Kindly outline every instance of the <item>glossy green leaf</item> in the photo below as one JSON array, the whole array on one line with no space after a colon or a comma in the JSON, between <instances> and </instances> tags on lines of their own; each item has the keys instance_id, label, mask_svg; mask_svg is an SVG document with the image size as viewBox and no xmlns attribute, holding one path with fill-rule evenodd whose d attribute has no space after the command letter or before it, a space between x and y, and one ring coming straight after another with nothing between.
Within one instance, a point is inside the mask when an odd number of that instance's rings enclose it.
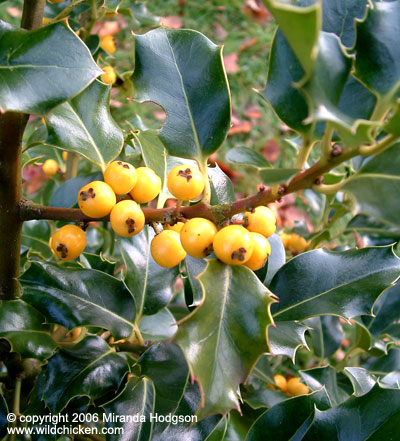
<instances>
[{"instance_id":1,"label":"glossy green leaf","mask_svg":"<svg viewBox=\"0 0 400 441\"><path fill-rule=\"evenodd\" d=\"M133 323L135 319L135 303L130 293L121 281L105 273L95 270L73 268L69 269L53 264L41 262L32 262L30 267L20 278L23 289L23 299L44 314L48 322L60 324L71 330L78 326L95 326L107 329L111 331L116 340L129 337L133 331L134 327Z\"/></svg>"},{"instance_id":2,"label":"glossy green leaf","mask_svg":"<svg viewBox=\"0 0 400 441\"><path fill-rule=\"evenodd\" d=\"M127 8L120 9L120 12L131 17L134 21L133 24L136 28L140 28L150 26L154 26L159 25L160 19L161 17L151 14L147 8L145 3L136 3L132 4Z\"/></svg>"},{"instance_id":3,"label":"glossy green leaf","mask_svg":"<svg viewBox=\"0 0 400 441\"><path fill-rule=\"evenodd\" d=\"M260 416L253 424L246 438L246 441L263 441L270 439L276 441L286 441L290 439L303 439L300 434L304 435L311 425L313 421L314 410L316 405L322 408L329 408L329 400L324 390L296 397L277 404Z\"/></svg>"},{"instance_id":4,"label":"glossy green leaf","mask_svg":"<svg viewBox=\"0 0 400 441\"><path fill-rule=\"evenodd\" d=\"M102 70L96 65L89 51L76 34L63 22L59 22L31 31L20 29L0 20L0 111L9 110L26 113L32 113L44 115L57 105L71 98L88 86L96 77L102 74Z\"/></svg>"},{"instance_id":5,"label":"glossy green leaf","mask_svg":"<svg viewBox=\"0 0 400 441\"><path fill-rule=\"evenodd\" d=\"M55 207L64 207L71 208L77 205L78 191L85 185L93 181L99 180L103 180L103 177L101 173L94 173L89 175L83 176L82 175L68 180L59 187L57 189L52 196L50 200L50 206Z\"/></svg>"},{"instance_id":6,"label":"glossy green leaf","mask_svg":"<svg viewBox=\"0 0 400 441\"><path fill-rule=\"evenodd\" d=\"M277 22L294 52L307 76L312 71L318 51L318 38L322 23L322 13L321 2L316 2L308 6L298 6L292 2L276 0L264 0L264 2L275 18Z\"/></svg>"},{"instance_id":7,"label":"glossy green leaf","mask_svg":"<svg viewBox=\"0 0 400 441\"><path fill-rule=\"evenodd\" d=\"M128 381L123 391L113 400L101 406L105 409L105 426L109 428L122 428L124 439L128 439L131 441L151 441L151 435L153 422L150 420L154 410L155 392L153 384L148 378L141 378L131 377ZM117 433L107 435L106 440L121 440L121 434ZM130 421L131 417L139 419L139 421ZM106 418L111 419L108 422ZM117 419L117 421L112 420Z\"/></svg>"},{"instance_id":8,"label":"glossy green leaf","mask_svg":"<svg viewBox=\"0 0 400 441\"><path fill-rule=\"evenodd\" d=\"M295 176L301 171L298 169L282 169L268 168L260 169L260 175L263 183L268 186L276 184L288 184L294 176Z\"/></svg>"},{"instance_id":9,"label":"glossy green leaf","mask_svg":"<svg viewBox=\"0 0 400 441\"><path fill-rule=\"evenodd\" d=\"M135 35L135 71L132 79L135 85L136 97L141 102L151 100L161 105L167 113L167 119L160 132L160 138L171 155L201 160L209 156L218 149L226 137L230 124L230 95L221 55L221 49L201 34L190 30L177 30L160 28L141 35Z\"/></svg>"},{"instance_id":10,"label":"glossy green leaf","mask_svg":"<svg viewBox=\"0 0 400 441\"><path fill-rule=\"evenodd\" d=\"M228 203L232 202L236 200L235 191L232 182L226 174L222 171L220 167L216 163L215 167L208 167L207 170L208 176L211 182L211 205L215 205L224 203Z\"/></svg>"},{"instance_id":11,"label":"glossy green leaf","mask_svg":"<svg viewBox=\"0 0 400 441\"><path fill-rule=\"evenodd\" d=\"M400 261L393 252L392 246L385 247L367 248L333 252L325 249L314 250L299 255L292 259L277 272L270 285L271 291L279 297L279 304L274 305L272 309L274 318L278 321L303 320L309 317L328 314L351 318L363 314L370 314L373 304L382 292L387 288L400 276Z\"/></svg>"},{"instance_id":12,"label":"glossy green leaf","mask_svg":"<svg viewBox=\"0 0 400 441\"><path fill-rule=\"evenodd\" d=\"M364 395L370 391L376 383L375 379L366 369L358 367L345 367L344 371L349 378L353 386L354 390L354 395L358 397Z\"/></svg>"},{"instance_id":13,"label":"glossy green leaf","mask_svg":"<svg viewBox=\"0 0 400 441\"><path fill-rule=\"evenodd\" d=\"M205 270L207 263L206 259L198 259L187 255L185 259L185 264L187 275L187 282L190 286L190 290L186 285L186 280L185 283L185 297L186 303L188 307L192 307L200 305L203 299L203 295L202 286L197 277Z\"/></svg>"},{"instance_id":14,"label":"glossy green leaf","mask_svg":"<svg viewBox=\"0 0 400 441\"><path fill-rule=\"evenodd\" d=\"M398 102L396 108L393 112L393 113L390 118L384 126L384 128L385 132L393 134L399 137L400 137L400 106Z\"/></svg>"},{"instance_id":15,"label":"glossy green leaf","mask_svg":"<svg viewBox=\"0 0 400 441\"><path fill-rule=\"evenodd\" d=\"M349 395L345 391L339 387L337 380L337 374L335 369L330 366L324 366L326 367L321 367L309 369L304 371L300 371L302 379L312 391L316 391L324 387L326 391L332 406L336 406L341 403L347 399Z\"/></svg>"},{"instance_id":16,"label":"glossy green leaf","mask_svg":"<svg viewBox=\"0 0 400 441\"><path fill-rule=\"evenodd\" d=\"M164 268L158 265L151 256L150 247L154 232L151 228L145 227L143 231L134 237L130 238L119 239L118 243L126 267L125 282L135 300L136 306L136 320L138 324L143 315L151 315L156 313L168 304L171 299L173 292L173 284L179 272L177 267L171 268Z\"/></svg>"},{"instance_id":17,"label":"glossy green leaf","mask_svg":"<svg viewBox=\"0 0 400 441\"><path fill-rule=\"evenodd\" d=\"M88 396L92 400L102 397L109 391L118 389L122 379L129 369L128 365L125 359L114 351L102 338L94 335L89 335L71 348L61 350L49 360L45 378L45 383L42 395L46 404L53 413L58 413L65 407L72 398L79 396Z\"/></svg>"},{"instance_id":18,"label":"glossy green leaf","mask_svg":"<svg viewBox=\"0 0 400 441\"><path fill-rule=\"evenodd\" d=\"M377 384L370 392L360 397L353 396L345 402L337 407L332 408L326 411L321 411L316 409L314 422L303 439L306 441L313 441L317 439L326 440L349 441L347 440L357 441L374 440L397 439L400 435L400 429L398 424L400 413L400 391L379 388Z\"/></svg>"},{"instance_id":19,"label":"glossy green leaf","mask_svg":"<svg viewBox=\"0 0 400 441\"><path fill-rule=\"evenodd\" d=\"M245 402L254 409L269 408L274 406L279 403L288 399L288 396L285 394L276 390L271 389L266 386L264 386L253 392L246 392L242 394Z\"/></svg>"},{"instance_id":20,"label":"glossy green leaf","mask_svg":"<svg viewBox=\"0 0 400 441\"><path fill-rule=\"evenodd\" d=\"M274 355L285 355L292 359L293 363L295 363L295 357L298 349L303 346L309 349L305 338L305 333L309 328L304 324L293 321L282 322L277 322L275 326L270 326L268 329L268 341L270 352Z\"/></svg>"},{"instance_id":21,"label":"glossy green leaf","mask_svg":"<svg viewBox=\"0 0 400 441\"><path fill-rule=\"evenodd\" d=\"M322 358L328 357L338 350L343 340L343 329L341 324L339 318L331 316L321 316L319 317L314 317L307 319L306 323L309 327L309 333L312 339L314 352L316 356Z\"/></svg>"},{"instance_id":22,"label":"glossy green leaf","mask_svg":"<svg viewBox=\"0 0 400 441\"><path fill-rule=\"evenodd\" d=\"M79 259L84 268L93 269L101 271L110 275L114 275L116 268L117 262L108 260L104 255L100 254L94 254L85 252L80 255Z\"/></svg>"},{"instance_id":23,"label":"glossy green leaf","mask_svg":"<svg viewBox=\"0 0 400 441\"><path fill-rule=\"evenodd\" d=\"M352 232L357 231L360 235L365 236L372 239L377 239L386 238L391 239L392 244L396 239L400 239L400 227L380 222L375 219L365 215L356 215L348 224L346 228L345 232L352 231Z\"/></svg>"},{"instance_id":24,"label":"glossy green leaf","mask_svg":"<svg viewBox=\"0 0 400 441\"><path fill-rule=\"evenodd\" d=\"M166 307L155 314L148 316L142 316L139 328L141 332L142 336L145 340L157 341L170 339L174 336L178 329L175 318Z\"/></svg>"},{"instance_id":25,"label":"glossy green leaf","mask_svg":"<svg viewBox=\"0 0 400 441\"><path fill-rule=\"evenodd\" d=\"M49 134L47 143L71 152L78 153L99 167L104 171L106 166L120 154L124 140L121 130L110 114L109 104L111 87L96 80L86 89L68 102L60 105L51 111L46 117L46 122Z\"/></svg>"},{"instance_id":26,"label":"glossy green leaf","mask_svg":"<svg viewBox=\"0 0 400 441\"><path fill-rule=\"evenodd\" d=\"M229 163L251 166L258 168L271 167L271 165L267 159L260 153L250 148L242 147L237 147L230 150L226 153L225 158Z\"/></svg>"},{"instance_id":27,"label":"glossy green leaf","mask_svg":"<svg viewBox=\"0 0 400 441\"><path fill-rule=\"evenodd\" d=\"M374 217L381 221L389 223L398 227L400 213L395 195L400 191L400 157L399 153L400 149L400 144L396 144L384 152L374 157L369 161L355 174L344 184L343 189L352 193L356 200L356 209L358 213L369 215Z\"/></svg>"},{"instance_id":28,"label":"glossy green leaf","mask_svg":"<svg viewBox=\"0 0 400 441\"><path fill-rule=\"evenodd\" d=\"M393 371L398 370L400 365L400 348L392 348L388 353L388 355L383 357L377 358L370 357L366 362L362 364L362 367L366 368L369 372L377 376L384 376L389 373Z\"/></svg>"},{"instance_id":29,"label":"glossy green leaf","mask_svg":"<svg viewBox=\"0 0 400 441\"><path fill-rule=\"evenodd\" d=\"M27 249L31 249L41 254L43 258L47 259L51 258L52 254L49 246L50 232L50 228L48 222L41 220L32 220L30 221L24 222L23 226L22 235L22 250Z\"/></svg>"},{"instance_id":30,"label":"glossy green leaf","mask_svg":"<svg viewBox=\"0 0 400 441\"><path fill-rule=\"evenodd\" d=\"M223 413L232 408L238 406L237 388L246 378L258 358L266 349L266 330L271 321L269 311L272 300L268 291L248 268L224 265L216 260L209 260L205 270L198 278L203 288L203 299L201 304L186 318L181 322L175 341L181 346L188 362L191 373L199 383L202 391L202 405L198 410L199 416L203 417L215 413Z\"/></svg>"},{"instance_id":31,"label":"glossy green leaf","mask_svg":"<svg viewBox=\"0 0 400 441\"><path fill-rule=\"evenodd\" d=\"M357 23L357 39L355 47L356 52L355 71L355 76L370 89L379 96L381 100L390 100L396 93L400 84L400 65L399 52L400 42L399 38L400 32L400 2L396 0L392 2L373 2L373 7L368 8L368 13L365 20Z\"/></svg>"},{"instance_id":32,"label":"glossy green leaf","mask_svg":"<svg viewBox=\"0 0 400 441\"><path fill-rule=\"evenodd\" d=\"M273 235L268 238L268 240L271 246L271 253L268 259L266 266L267 270L264 279L264 284L268 287L272 279L278 270L285 264L286 260L286 254L285 249L281 240L278 234L274 233ZM256 274L258 275L258 271Z\"/></svg>"},{"instance_id":33,"label":"glossy green leaf","mask_svg":"<svg viewBox=\"0 0 400 441\"><path fill-rule=\"evenodd\" d=\"M13 301L3 302L0 309L0 339L5 339L11 344L11 351L19 353L22 358L36 358L43 360L51 356L55 350L57 346L55 342L51 337L49 331L49 327L44 324L45 320L41 314L31 306L21 300L15 300Z\"/></svg>"}]
</instances>

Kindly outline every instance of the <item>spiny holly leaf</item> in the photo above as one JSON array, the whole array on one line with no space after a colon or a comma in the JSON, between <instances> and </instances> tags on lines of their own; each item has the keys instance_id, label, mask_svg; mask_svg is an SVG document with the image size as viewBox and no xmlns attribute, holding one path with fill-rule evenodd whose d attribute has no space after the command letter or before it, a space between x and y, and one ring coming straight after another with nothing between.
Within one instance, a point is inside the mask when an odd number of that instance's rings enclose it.
<instances>
[{"instance_id":1,"label":"spiny holly leaf","mask_svg":"<svg viewBox=\"0 0 400 441\"><path fill-rule=\"evenodd\" d=\"M96 80L86 89L68 102L60 105L45 117L49 135L47 143L71 152L79 153L104 171L107 164L117 157L122 149L124 140L123 135L119 127L113 119L110 112L109 105L111 87Z\"/></svg>"},{"instance_id":2,"label":"spiny holly leaf","mask_svg":"<svg viewBox=\"0 0 400 441\"><path fill-rule=\"evenodd\" d=\"M142 317L139 328L144 339L154 341L169 340L174 336L178 329L176 322L176 320L172 314L167 308L160 309L160 311L153 315L147 316L146 315Z\"/></svg>"},{"instance_id":3,"label":"spiny holly leaf","mask_svg":"<svg viewBox=\"0 0 400 441\"><path fill-rule=\"evenodd\" d=\"M363 363L362 367L366 368L369 372L377 376L383 377L387 374L391 373L392 371L399 370L400 362L400 348L392 348L388 353L388 355L383 357L378 358L374 358L370 357L365 363Z\"/></svg>"},{"instance_id":4,"label":"spiny holly leaf","mask_svg":"<svg viewBox=\"0 0 400 441\"><path fill-rule=\"evenodd\" d=\"M344 441L353 440L351 441L380 440L397 439L400 435L400 428L398 423L400 414L400 391L389 389L381 389L377 384L370 392L360 397L353 396L339 406L323 411L316 409L314 422L304 437L304 441L313 441L317 439Z\"/></svg>"},{"instance_id":5,"label":"spiny holly leaf","mask_svg":"<svg viewBox=\"0 0 400 441\"><path fill-rule=\"evenodd\" d=\"M24 358L36 358L43 360L51 356L55 350L57 346L50 335L48 326L44 324L45 319L40 313L31 306L21 300L3 302L0 311L0 339L5 339L10 343L12 351L18 353Z\"/></svg>"},{"instance_id":6,"label":"spiny holly leaf","mask_svg":"<svg viewBox=\"0 0 400 441\"><path fill-rule=\"evenodd\" d=\"M95 63L88 49L66 23L59 22L31 31L20 29L0 20L0 111L12 111L44 115L57 105L69 99L87 87L102 71Z\"/></svg>"},{"instance_id":7,"label":"spiny holly leaf","mask_svg":"<svg viewBox=\"0 0 400 441\"><path fill-rule=\"evenodd\" d=\"M357 39L355 47L356 54L355 69L355 76L378 96L379 100L385 102L392 99L395 95L400 84L400 41L399 37L400 33L400 1L397 0L392 2L373 2L373 6L368 9L368 13L365 20L357 23Z\"/></svg>"},{"instance_id":8,"label":"spiny holly leaf","mask_svg":"<svg viewBox=\"0 0 400 441\"><path fill-rule=\"evenodd\" d=\"M276 441L286 441L290 439L303 439L301 436L308 430L313 421L315 406L325 409L330 407L328 398L325 391L322 390L290 399L275 405L260 416L253 424L246 438L246 441L263 441L270 439Z\"/></svg>"},{"instance_id":9,"label":"spiny holly leaf","mask_svg":"<svg viewBox=\"0 0 400 441\"><path fill-rule=\"evenodd\" d=\"M179 271L177 267L169 269L159 266L154 260L151 255L150 246L154 233L149 227L145 227L143 231L133 237L119 240L119 247L126 267L125 282L135 300L136 306L136 322L139 323L143 315L151 315L156 313L167 305L171 299L173 292L173 284L178 275Z\"/></svg>"},{"instance_id":10,"label":"spiny holly leaf","mask_svg":"<svg viewBox=\"0 0 400 441\"><path fill-rule=\"evenodd\" d=\"M253 409L268 408L272 407L279 403L288 399L287 395L277 390L274 390L267 386L261 386L258 390L250 392L246 391L243 392L242 396L245 402Z\"/></svg>"},{"instance_id":11,"label":"spiny holly leaf","mask_svg":"<svg viewBox=\"0 0 400 441\"><path fill-rule=\"evenodd\" d=\"M298 6L285 1L273 0L263 0L266 5L275 18L306 74L307 75L312 71L318 51L318 38L322 23L321 2L317 2L308 6Z\"/></svg>"},{"instance_id":12,"label":"spiny holly leaf","mask_svg":"<svg viewBox=\"0 0 400 441\"><path fill-rule=\"evenodd\" d=\"M123 391L113 400L101 406L105 409L105 414L110 420L105 422L105 426L111 428L123 428L124 438L133 441L149 441L152 439L151 435L153 422L150 420L154 410L155 392L153 383L147 378L130 377ZM105 438L108 440L121 440L121 435L116 432L114 434L110 434ZM128 418L136 415L140 418L138 422L131 422ZM113 421L114 416L121 417L122 421ZM145 421L139 421L143 417ZM123 421L125 416L127 421Z\"/></svg>"},{"instance_id":13,"label":"spiny holly leaf","mask_svg":"<svg viewBox=\"0 0 400 441\"><path fill-rule=\"evenodd\" d=\"M309 333L312 339L314 352L316 356L322 358L328 357L338 350L343 340L343 329L341 324L339 318L331 316L321 316L319 317L313 317L306 320L305 322L309 327Z\"/></svg>"},{"instance_id":14,"label":"spiny holly leaf","mask_svg":"<svg viewBox=\"0 0 400 441\"><path fill-rule=\"evenodd\" d=\"M100 337L93 335L89 335L70 349L62 349L48 361L48 367L45 376L45 382L42 395L46 404L53 413L58 413L65 407L72 398L79 396L88 396L92 400L102 397L112 390L117 390L123 377L128 372L129 367L124 357L119 355Z\"/></svg>"},{"instance_id":15,"label":"spiny holly leaf","mask_svg":"<svg viewBox=\"0 0 400 441\"><path fill-rule=\"evenodd\" d=\"M268 343L271 354L276 355L285 355L291 358L294 364L297 350L303 346L309 349L305 338L305 333L309 328L304 324L292 321L287 322L284 321L276 323L276 327L268 327Z\"/></svg>"},{"instance_id":16,"label":"spiny holly leaf","mask_svg":"<svg viewBox=\"0 0 400 441\"><path fill-rule=\"evenodd\" d=\"M191 30L176 30L160 28L141 35L135 35L135 71L132 79L135 85L136 97L141 102L151 100L161 105L167 113L167 119L160 132L160 138L171 155L201 160L205 159L218 149L226 137L230 124L230 95L221 55L221 49L201 34Z\"/></svg>"},{"instance_id":17,"label":"spiny holly leaf","mask_svg":"<svg viewBox=\"0 0 400 441\"><path fill-rule=\"evenodd\" d=\"M400 191L400 144L396 144L384 152L376 156L369 161L355 174L354 173L342 188L354 194L356 201L356 208L358 213L370 215L384 222L388 222L394 226L398 226L400 213L397 202L394 198L396 194Z\"/></svg>"},{"instance_id":18,"label":"spiny holly leaf","mask_svg":"<svg viewBox=\"0 0 400 441\"><path fill-rule=\"evenodd\" d=\"M216 413L224 413L230 409L238 406L237 388L247 377L256 360L266 349L266 329L272 322L269 311L272 300L268 291L248 268L225 265L215 260L209 260L206 269L198 278L203 288L203 299L201 304L186 318L181 323L175 340L182 348L192 374L199 382L202 393L202 402L197 414L201 417Z\"/></svg>"},{"instance_id":19,"label":"spiny holly leaf","mask_svg":"<svg viewBox=\"0 0 400 441\"><path fill-rule=\"evenodd\" d=\"M315 250L304 253L293 258L278 271L270 284L271 291L279 297L279 303L272 307L274 319L278 321L303 320L309 317L326 314L341 316L348 319L363 314L370 314L374 303L381 293L393 283L400 276L400 259L393 253L392 246L386 247L374 247L335 252L322 249Z\"/></svg>"},{"instance_id":20,"label":"spiny holly leaf","mask_svg":"<svg viewBox=\"0 0 400 441\"><path fill-rule=\"evenodd\" d=\"M354 395L358 397L366 394L373 388L376 383L376 379L365 369L360 367L345 367L344 370L345 373L349 378L353 386L354 391Z\"/></svg>"},{"instance_id":21,"label":"spiny holly leaf","mask_svg":"<svg viewBox=\"0 0 400 441\"><path fill-rule=\"evenodd\" d=\"M303 371L299 371L303 380L312 391L317 391L324 387L326 391L332 406L336 406L346 400L350 396L344 390L339 387L337 380L337 374L335 369L330 366L326 366L324 367L314 368Z\"/></svg>"},{"instance_id":22,"label":"spiny holly leaf","mask_svg":"<svg viewBox=\"0 0 400 441\"><path fill-rule=\"evenodd\" d=\"M78 326L95 326L111 330L116 340L129 337L133 331L134 327L133 323L135 319L135 302L123 282L105 273L95 270L74 268L70 269L53 264L41 262L32 262L30 267L20 278L23 289L23 299L44 314L48 322L60 324L71 330Z\"/></svg>"}]
</instances>

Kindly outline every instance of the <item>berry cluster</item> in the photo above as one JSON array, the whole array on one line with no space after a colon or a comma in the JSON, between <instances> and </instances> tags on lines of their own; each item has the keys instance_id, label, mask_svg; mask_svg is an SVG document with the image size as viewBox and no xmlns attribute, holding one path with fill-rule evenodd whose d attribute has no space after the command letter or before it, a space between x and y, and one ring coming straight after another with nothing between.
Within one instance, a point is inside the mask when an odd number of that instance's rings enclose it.
<instances>
[{"instance_id":1,"label":"berry cluster","mask_svg":"<svg viewBox=\"0 0 400 441\"><path fill-rule=\"evenodd\" d=\"M155 261L161 266L170 268L179 264L187 254L196 258L204 258L213 251L218 259L230 265L244 265L255 271L263 267L271 252L271 248L267 238L276 231L276 219L274 213L267 207L261 206L245 213L241 222L244 225L228 225L219 230L212 221L199 217L170 225L166 224L163 231L155 236L151 244L151 253ZM145 216L140 205L156 198L161 190L161 180L150 168L142 167L136 169L131 164L121 161L114 161L108 165L104 173L104 181L94 181L81 188L78 193L78 205L82 212L90 218L100 219L109 215L112 229L120 236L129 238L139 233L145 225ZM204 175L195 167L187 165L178 165L171 170L167 178L167 186L172 195L180 201L189 201L197 199L202 195L205 185ZM78 227L71 225L66 225L54 233L50 242L53 253L63 260L74 260L84 250L86 243L85 233ZM128 195L129 199L117 200L123 195Z\"/></svg>"},{"instance_id":2,"label":"berry cluster","mask_svg":"<svg viewBox=\"0 0 400 441\"><path fill-rule=\"evenodd\" d=\"M278 390L286 394L296 396L308 394L310 391L308 387L304 384L300 382L301 378L299 377L294 377L287 380L283 375L278 374L274 376L274 384L269 385L270 388Z\"/></svg>"}]
</instances>

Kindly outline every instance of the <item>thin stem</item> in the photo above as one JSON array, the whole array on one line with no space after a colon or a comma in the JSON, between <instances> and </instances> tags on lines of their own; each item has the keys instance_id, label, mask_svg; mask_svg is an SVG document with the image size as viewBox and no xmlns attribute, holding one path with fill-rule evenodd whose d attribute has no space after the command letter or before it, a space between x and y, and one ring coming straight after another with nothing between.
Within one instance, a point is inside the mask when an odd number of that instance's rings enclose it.
<instances>
[{"instance_id":1,"label":"thin stem","mask_svg":"<svg viewBox=\"0 0 400 441\"><path fill-rule=\"evenodd\" d=\"M333 194L341 190L341 189L345 184L348 180L349 179L345 179L337 183L328 185L324 184L316 184L311 187L312 189L313 190L319 193L326 194Z\"/></svg>"},{"instance_id":2,"label":"thin stem","mask_svg":"<svg viewBox=\"0 0 400 441\"><path fill-rule=\"evenodd\" d=\"M327 123L322 141L322 157L325 158L329 158L331 155L332 148L331 146L332 138L334 131L334 130L329 123Z\"/></svg>"},{"instance_id":3,"label":"thin stem","mask_svg":"<svg viewBox=\"0 0 400 441\"><path fill-rule=\"evenodd\" d=\"M15 387L14 391L13 400L12 412L18 417L20 412L20 399L21 393L22 379L21 377L17 377L15 381ZM11 434L9 441L15 441L16 439L16 434L15 432ZM16 428L18 419L16 419L12 424L11 426Z\"/></svg>"},{"instance_id":4,"label":"thin stem","mask_svg":"<svg viewBox=\"0 0 400 441\"><path fill-rule=\"evenodd\" d=\"M211 187L210 180L208 176L207 167L207 159L206 159L202 161L198 161L198 165L200 170L203 175L205 184L202 201L203 202L207 204L210 204L211 198Z\"/></svg>"},{"instance_id":5,"label":"thin stem","mask_svg":"<svg viewBox=\"0 0 400 441\"><path fill-rule=\"evenodd\" d=\"M79 155L75 153L69 152L68 153L67 157L66 172L66 180L76 177L78 173Z\"/></svg>"},{"instance_id":6,"label":"thin stem","mask_svg":"<svg viewBox=\"0 0 400 441\"><path fill-rule=\"evenodd\" d=\"M392 134L389 134L371 146L364 146L360 147L359 151L362 155L367 157L381 153L390 147L397 141L398 137Z\"/></svg>"},{"instance_id":7,"label":"thin stem","mask_svg":"<svg viewBox=\"0 0 400 441\"><path fill-rule=\"evenodd\" d=\"M300 149L299 152L296 163L295 168L302 169L304 168L307 162L309 156L312 150L314 143L310 142L308 138L304 136L302 140L302 144Z\"/></svg>"}]
</instances>

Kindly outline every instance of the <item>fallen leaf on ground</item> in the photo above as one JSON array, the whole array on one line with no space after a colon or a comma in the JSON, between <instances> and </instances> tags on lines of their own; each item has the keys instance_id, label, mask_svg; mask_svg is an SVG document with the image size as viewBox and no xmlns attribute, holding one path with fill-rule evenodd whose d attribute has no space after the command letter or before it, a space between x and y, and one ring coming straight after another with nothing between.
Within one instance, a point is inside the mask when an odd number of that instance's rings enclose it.
<instances>
[{"instance_id":1,"label":"fallen leaf on ground","mask_svg":"<svg viewBox=\"0 0 400 441\"><path fill-rule=\"evenodd\" d=\"M225 68L227 73L235 74L239 71L238 58L238 57L237 53L230 53L232 54L224 55L223 57Z\"/></svg>"},{"instance_id":2,"label":"fallen leaf on ground","mask_svg":"<svg viewBox=\"0 0 400 441\"><path fill-rule=\"evenodd\" d=\"M160 23L161 26L165 26L174 29L178 29L182 27L182 18L178 16L176 16L170 15L172 16L163 17L161 18Z\"/></svg>"}]
</instances>

